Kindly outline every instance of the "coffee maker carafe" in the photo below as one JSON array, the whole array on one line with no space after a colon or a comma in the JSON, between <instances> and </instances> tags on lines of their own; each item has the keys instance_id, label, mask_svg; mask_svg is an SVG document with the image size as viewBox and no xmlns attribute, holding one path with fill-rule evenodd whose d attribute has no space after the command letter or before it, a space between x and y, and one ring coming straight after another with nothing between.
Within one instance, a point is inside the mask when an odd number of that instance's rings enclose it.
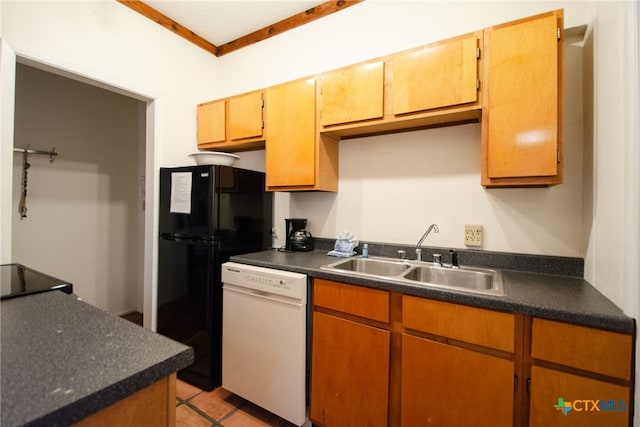
<instances>
[{"instance_id":1,"label":"coffee maker carafe","mask_svg":"<svg viewBox=\"0 0 640 427\"><path fill-rule=\"evenodd\" d=\"M290 218L285 220L287 236L285 248L286 251L312 251L314 247L312 234L305 230L307 222L307 219L303 218Z\"/></svg>"}]
</instances>

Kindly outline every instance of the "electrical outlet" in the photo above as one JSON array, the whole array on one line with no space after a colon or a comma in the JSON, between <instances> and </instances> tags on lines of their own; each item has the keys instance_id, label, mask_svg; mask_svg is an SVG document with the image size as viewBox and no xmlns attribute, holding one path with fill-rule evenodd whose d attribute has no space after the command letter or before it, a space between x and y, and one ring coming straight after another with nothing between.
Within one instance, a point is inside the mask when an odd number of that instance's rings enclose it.
<instances>
[{"instance_id":1,"label":"electrical outlet","mask_svg":"<svg viewBox=\"0 0 640 427\"><path fill-rule=\"evenodd\" d=\"M478 247L482 246L482 236L483 234L482 225L478 224L465 224L465 245L472 247Z\"/></svg>"}]
</instances>

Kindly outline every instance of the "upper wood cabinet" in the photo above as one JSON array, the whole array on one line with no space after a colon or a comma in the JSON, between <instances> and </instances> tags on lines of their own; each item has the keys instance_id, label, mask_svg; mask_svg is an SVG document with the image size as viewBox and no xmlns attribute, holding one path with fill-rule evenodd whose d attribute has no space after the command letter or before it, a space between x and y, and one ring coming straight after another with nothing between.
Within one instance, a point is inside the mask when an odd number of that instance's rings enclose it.
<instances>
[{"instance_id":1,"label":"upper wood cabinet","mask_svg":"<svg viewBox=\"0 0 640 427\"><path fill-rule=\"evenodd\" d=\"M485 30L484 82L485 86L482 125L482 184L486 186L534 186L560 184L563 178L563 11L560 10L493 27Z\"/></svg>"},{"instance_id":2,"label":"upper wood cabinet","mask_svg":"<svg viewBox=\"0 0 640 427\"><path fill-rule=\"evenodd\" d=\"M305 191L312 190L337 191L338 161L338 151L337 140L317 133L316 124L316 80L312 78L285 83L268 88L267 93L268 113L267 117L266 168L266 181L267 191Z\"/></svg>"},{"instance_id":3,"label":"upper wood cabinet","mask_svg":"<svg viewBox=\"0 0 640 427\"><path fill-rule=\"evenodd\" d=\"M473 33L394 54L376 60L329 72L321 76L320 132L339 138L385 133L446 124L473 121L479 121L481 113L480 78L481 74L479 45L482 38L482 31Z\"/></svg>"},{"instance_id":4,"label":"upper wood cabinet","mask_svg":"<svg viewBox=\"0 0 640 427\"><path fill-rule=\"evenodd\" d=\"M263 117L264 99L263 100L264 92L260 91L230 98L228 101L228 116L229 140L236 140L261 137L263 136L264 121Z\"/></svg>"},{"instance_id":5,"label":"upper wood cabinet","mask_svg":"<svg viewBox=\"0 0 640 427\"><path fill-rule=\"evenodd\" d=\"M480 53L478 37L474 33L462 37L434 44L393 57L389 62L393 70L392 81L393 114L398 115L477 102L479 80L478 65Z\"/></svg>"},{"instance_id":6,"label":"upper wood cabinet","mask_svg":"<svg viewBox=\"0 0 640 427\"><path fill-rule=\"evenodd\" d=\"M263 117L264 105L264 91L261 90L228 98L200 104L197 108L197 140L199 149L247 149L262 148L264 144L264 121Z\"/></svg>"},{"instance_id":7,"label":"upper wood cabinet","mask_svg":"<svg viewBox=\"0 0 640 427\"><path fill-rule=\"evenodd\" d=\"M556 10L371 60L313 76L314 87L304 87L300 80L198 106L198 149L237 151L267 147L267 187L274 191L338 191L338 144L339 139L482 121L481 184L486 187L523 187L555 185L563 182L564 59L563 10Z\"/></svg>"},{"instance_id":8,"label":"upper wood cabinet","mask_svg":"<svg viewBox=\"0 0 640 427\"><path fill-rule=\"evenodd\" d=\"M348 123L371 119L381 118L383 114L384 65L382 61L376 61L323 74L320 78L320 122L322 126Z\"/></svg>"},{"instance_id":9,"label":"upper wood cabinet","mask_svg":"<svg viewBox=\"0 0 640 427\"><path fill-rule=\"evenodd\" d=\"M224 142L226 139L226 101L222 100L199 104L197 108L197 139L199 147L207 144Z\"/></svg>"}]
</instances>

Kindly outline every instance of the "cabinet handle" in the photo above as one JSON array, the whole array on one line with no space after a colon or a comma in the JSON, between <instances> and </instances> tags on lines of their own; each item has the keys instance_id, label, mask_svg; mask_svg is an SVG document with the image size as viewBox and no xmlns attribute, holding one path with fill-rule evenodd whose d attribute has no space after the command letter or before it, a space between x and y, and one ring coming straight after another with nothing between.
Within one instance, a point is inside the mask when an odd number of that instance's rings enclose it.
<instances>
[{"instance_id":1,"label":"cabinet handle","mask_svg":"<svg viewBox=\"0 0 640 427\"><path fill-rule=\"evenodd\" d=\"M514 375L514 392L516 392L518 388L518 376L516 375Z\"/></svg>"},{"instance_id":2,"label":"cabinet handle","mask_svg":"<svg viewBox=\"0 0 640 427\"><path fill-rule=\"evenodd\" d=\"M526 387L526 391L528 395L530 395L531 383L531 378L528 378L527 380Z\"/></svg>"}]
</instances>

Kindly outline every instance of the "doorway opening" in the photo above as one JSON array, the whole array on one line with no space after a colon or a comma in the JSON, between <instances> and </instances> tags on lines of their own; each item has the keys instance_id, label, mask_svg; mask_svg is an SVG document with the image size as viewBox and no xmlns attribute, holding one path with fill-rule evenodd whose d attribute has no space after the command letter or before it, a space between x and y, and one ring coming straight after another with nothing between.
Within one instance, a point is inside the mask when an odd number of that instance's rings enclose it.
<instances>
[{"instance_id":1,"label":"doorway opening","mask_svg":"<svg viewBox=\"0 0 640 427\"><path fill-rule=\"evenodd\" d=\"M58 154L52 164L45 156L29 157L29 167L24 172L24 159L18 152L14 154L13 165L11 252L13 261L74 283L74 293L87 302L115 314L145 311L145 201L147 152L146 148L147 106L146 102L75 76L32 63L18 61L16 68L14 126L14 148L24 149L49 150L54 147ZM18 209L26 181L26 217L21 219Z\"/></svg>"}]
</instances>

